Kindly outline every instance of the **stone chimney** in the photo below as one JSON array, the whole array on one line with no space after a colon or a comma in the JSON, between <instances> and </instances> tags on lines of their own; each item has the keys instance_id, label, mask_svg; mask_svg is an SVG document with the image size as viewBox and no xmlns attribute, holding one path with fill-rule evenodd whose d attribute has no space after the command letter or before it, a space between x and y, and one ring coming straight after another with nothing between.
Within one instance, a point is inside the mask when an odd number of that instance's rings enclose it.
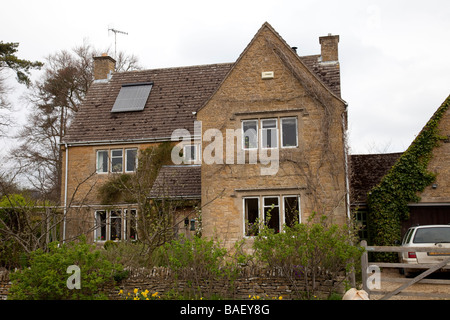
<instances>
[{"instance_id":1,"label":"stone chimney","mask_svg":"<svg viewBox=\"0 0 450 320\"><path fill-rule=\"evenodd\" d=\"M338 51L339 35L334 35L328 34L328 36L325 36L319 37L319 41L321 45L321 52L322 62L327 62L338 61Z\"/></svg>"},{"instance_id":2,"label":"stone chimney","mask_svg":"<svg viewBox=\"0 0 450 320\"><path fill-rule=\"evenodd\" d=\"M109 78L111 73L116 71L115 70L115 65L116 61L105 53L101 55L103 56L94 57L94 80L100 80L107 79Z\"/></svg>"}]
</instances>

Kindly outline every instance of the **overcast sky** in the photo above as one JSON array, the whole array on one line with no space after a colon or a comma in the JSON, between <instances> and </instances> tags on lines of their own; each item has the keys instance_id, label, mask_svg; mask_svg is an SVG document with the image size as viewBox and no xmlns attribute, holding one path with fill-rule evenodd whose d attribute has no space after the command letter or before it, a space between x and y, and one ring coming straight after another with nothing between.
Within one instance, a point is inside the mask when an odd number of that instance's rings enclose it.
<instances>
[{"instance_id":1,"label":"overcast sky","mask_svg":"<svg viewBox=\"0 0 450 320\"><path fill-rule=\"evenodd\" d=\"M182 1L95 0L61 1L2 0L0 23L0 42L20 42L18 56L24 59L44 61L45 56L63 49L70 49L87 41L99 49L110 47L114 53L114 33L107 31L111 27L129 34L117 34L117 49L137 56L144 68L173 67L235 61L265 21L269 22L290 46L297 46L299 55L320 54L319 37L330 33L340 35L339 51L342 97L348 103L350 145L352 153L397 152L405 150L434 112L450 93L450 0L413 1L327 0L274 0ZM25 106L17 105L19 125L26 110ZM16 95L24 88L19 86Z\"/></svg>"}]
</instances>

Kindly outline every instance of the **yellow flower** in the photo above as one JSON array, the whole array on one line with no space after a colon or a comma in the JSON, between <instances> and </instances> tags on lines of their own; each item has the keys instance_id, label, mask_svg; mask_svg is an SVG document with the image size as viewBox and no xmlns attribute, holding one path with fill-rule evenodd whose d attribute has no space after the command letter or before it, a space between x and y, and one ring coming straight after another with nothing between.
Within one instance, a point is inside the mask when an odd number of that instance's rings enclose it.
<instances>
[{"instance_id":1,"label":"yellow flower","mask_svg":"<svg viewBox=\"0 0 450 320\"><path fill-rule=\"evenodd\" d=\"M284 298L281 296L280 295L279 300L282 300Z\"/></svg>"},{"instance_id":2,"label":"yellow flower","mask_svg":"<svg viewBox=\"0 0 450 320\"><path fill-rule=\"evenodd\" d=\"M158 296L158 292L154 292L156 293L152 294L152 297L157 297Z\"/></svg>"},{"instance_id":3,"label":"yellow flower","mask_svg":"<svg viewBox=\"0 0 450 320\"><path fill-rule=\"evenodd\" d=\"M123 294L123 290L121 289L118 294L120 295Z\"/></svg>"},{"instance_id":4,"label":"yellow flower","mask_svg":"<svg viewBox=\"0 0 450 320\"><path fill-rule=\"evenodd\" d=\"M134 291L135 294L137 294L139 290L138 288L135 288Z\"/></svg>"}]
</instances>

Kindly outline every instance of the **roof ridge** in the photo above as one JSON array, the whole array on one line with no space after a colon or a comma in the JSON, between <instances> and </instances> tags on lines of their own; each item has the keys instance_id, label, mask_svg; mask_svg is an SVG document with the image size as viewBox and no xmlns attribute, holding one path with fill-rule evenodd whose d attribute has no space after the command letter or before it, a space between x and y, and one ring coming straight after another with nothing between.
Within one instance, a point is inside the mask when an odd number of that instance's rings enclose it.
<instances>
[{"instance_id":1,"label":"roof ridge","mask_svg":"<svg viewBox=\"0 0 450 320\"><path fill-rule=\"evenodd\" d=\"M165 67L150 69L145 69L135 70L125 71L115 72L114 71L113 76L116 74L137 73L141 73L154 71L161 70L165 70L186 69L192 69L204 67L221 66L233 65L235 63L233 62L224 62L222 63L201 64L195 65L176 66L172 67Z\"/></svg>"}]
</instances>

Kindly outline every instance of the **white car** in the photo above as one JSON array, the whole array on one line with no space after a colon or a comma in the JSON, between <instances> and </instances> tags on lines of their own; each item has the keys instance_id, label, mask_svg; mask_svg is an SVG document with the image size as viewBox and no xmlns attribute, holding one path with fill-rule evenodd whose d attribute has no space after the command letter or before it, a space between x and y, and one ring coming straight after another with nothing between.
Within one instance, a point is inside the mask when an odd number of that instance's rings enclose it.
<instances>
[{"instance_id":1,"label":"white car","mask_svg":"<svg viewBox=\"0 0 450 320\"><path fill-rule=\"evenodd\" d=\"M402 243L402 247L426 247L449 248L449 252L435 252L431 251L427 252L419 252L409 251L399 253L401 263L412 264L436 264L450 257L450 225L426 225L422 226L416 226L409 228L404 237ZM412 272L419 269L405 269L405 274Z\"/></svg>"}]
</instances>

